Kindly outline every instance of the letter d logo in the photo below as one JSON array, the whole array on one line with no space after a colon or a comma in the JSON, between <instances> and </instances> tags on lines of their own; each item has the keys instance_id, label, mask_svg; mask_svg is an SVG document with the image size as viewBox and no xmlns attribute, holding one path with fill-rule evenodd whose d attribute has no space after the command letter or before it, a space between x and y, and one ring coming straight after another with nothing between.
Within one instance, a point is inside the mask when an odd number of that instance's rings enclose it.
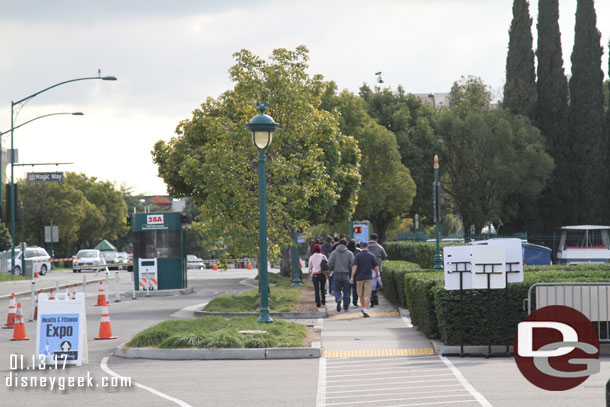
<instances>
[{"instance_id":1,"label":"letter d logo","mask_svg":"<svg viewBox=\"0 0 610 407\"><path fill-rule=\"evenodd\" d=\"M560 332L563 338L560 342L578 342L578 333L570 326L560 322L538 321L526 321L518 324L518 336L519 340L518 347L518 354L522 357L553 357L562 356L567 354L574 350L574 346L569 346L561 347L551 351L547 351L533 350L534 329L553 329Z\"/></svg>"}]
</instances>

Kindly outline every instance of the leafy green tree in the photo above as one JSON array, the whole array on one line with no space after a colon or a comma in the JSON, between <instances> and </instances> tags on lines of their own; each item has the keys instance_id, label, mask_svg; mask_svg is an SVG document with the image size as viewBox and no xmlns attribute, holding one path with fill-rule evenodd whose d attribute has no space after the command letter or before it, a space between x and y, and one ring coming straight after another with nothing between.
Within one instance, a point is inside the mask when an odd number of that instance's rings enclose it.
<instances>
[{"instance_id":1,"label":"leafy green tree","mask_svg":"<svg viewBox=\"0 0 610 407\"><path fill-rule=\"evenodd\" d=\"M112 183L105 181L101 181L94 177L88 177L84 174L66 173L66 182L82 192L87 200L92 205L86 206L87 215L83 224L79 231L79 237L78 244L79 248L86 248L95 246L101 239L106 239L114 243L128 231L125 221L127 214L127 207L122 194Z\"/></svg>"},{"instance_id":2,"label":"leafy green tree","mask_svg":"<svg viewBox=\"0 0 610 407\"><path fill-rule=\"evenodd\" d=\"M19 182L20 199L23 205L25 218L25 232L26 242L44 247L44 226L55 225L59 228L59 243L54 245L55 256L68 256L74 253L74 246L78 240L79 228L85 220L90 203L86 199L83 193L68 183L33 183Z\"/></svg>"},{"instance_id":3,"label":"leafy green tree","mask_svg":"<svg viewBox=\"0 0 610 407\"><path fill-rule=\"evenodd\" d=\"M544 141L540 133L524 116L512 114L505 110L488 111L483 106L484 100L481 96L486 87L480 79L471 78L454 83L452 94L459 94L458 105L452 97L453 108L441 112L435 127L445 149L446 162L440 164L448 169L441 186L448 192L464 222L465 229L474 224L479 232L488 221L493 221L497 225L509 223L520 216L519 201L529 196L536 196L542 191L553 167L552 159L544 150Z\"/></svg>"},{"instance_id":4,"label":"leafy green tree","mask_svg":"<svg viewBox=\"0 0 610 407\"><path fill-rule=\"evenodd\" d=\"M322 98L328 85L320 75L310 77L306 71L308 67L308 50L302 45L295 50L275 49L267 62L246 49L234 54L237 63L228 71L235 85L234 89L225 92L216 99L209 98L193 113L193 117L180 123L176 131L177 135L167 143L160 141L154 146L153 159L172 196L191 196L201 213L202 224L210 241L222 241L230 253L255 257L258 253L258 205L257 150L245 125L256 113L256 101L269 102L268 113L280 124L273 136L273 142L267 149L268 236L272 244L287 249L292 245L292 228L303 230L310 225L346 219L354 212L360 179L358 146L355 138L340 134L336 115L320 109Z\"/></svg>"},{"instance_id":5,"label":"leafy green tree","mask_svg":"<svg viewBox=\"0 0 610 407\"><path fill-rule=\"evenodd\" d=\"M532 19L529 13L529 2L525 0L513 0L513 19L510 26L508 52L506 66L506 83L504 87L504 107L513 113L524 115L533 119L536 106L536 79L532 32L531 33Z\"/></svg>"},{"instance_id":6,"label":"leafy green tree","mask_svg":"<svg viewBox=\"0 0 610 407\"><path fill-rule=\"evenodd\" d=\"M558 0L540 0L538 16L538 45L536 53L538 61L537 72L538 79L537 84L538 97L535 122L545 138L546 144L546 150L554 160L555 168L548 184L535 206L537 210L537 216L533 217L527 230L543 232L554 230L563 225L571 224L573 209L570 205L571 197L570 181L572 164L570 157L571 141L569 135L568 85L564 72L559 23Z\"/></svg>"},{"instance_id":7,"label":"leafy green tree","mask_svg":"<svg viewBox=\"0 0 610 407\"><path fill-rule=\"evenodd\" d=\"M433 158L435 154L442 155L442 149L434 132L433 123L436 114L434 106L424 105L419 98L412 94L406 94L401 85L395 92L388 88L382 89L376 86L373 90L365 84L360 89L360 96L365 100L369 115L388 130L394 133L403 165L409 168L411 176L416 185L416 193L409 211L411 218L419 214L422 224L431 225L433 221L432 212L432 184L434 179Z\"/></svg>"},{"instance_id":8,"label":"leafy green tree","mask_svg":"<svg viewBox=\"0 0 610 407\"><path fill-rule=\"evenodd\" d=\"M10 249L12 245L12 240L9 228L4 224L5 223L0 222L0 251L4 251Z\"/></svg>"},{"instance_id":9,"label":"leafy green tree","mask_svg":"<svg viewBox=\"0 0 610 407\"><path fill-rule=\"evenodd\" d=\"M366 219L371 221L381 242L385 239L386 232L390 223L398 217L407 213L412 203L416 190L408 168L402 164L395 135L377 123L369 116L363 99L346 91L342 91L336 99L336 107L340 113L340 126L342 133L352 136L357 140L362 154L361 165L361 171L362 179L358 202L354 216L358 219Z\"/></svg>"},{"instance_id":10,"label":"leafy green tree","mask_svg":"<svg viewBox=\"0 0 610 407\"><path fill-rule=\"evenodd\" d=\"M596 26L596 16L593 0L577 0L574 47L571 58L572 64L572 75L569 82L570 89L571 155L571 176L569 186L572 191L570 207L574 208L572 221L576 223L599 223L602 216L606 214L606 197L602 192L607 186L607 164L606 160L608 144L605 128L603 89L603 73L601 67L602 48L600 44L601 35Z\"/></svg>"}]
</instances>

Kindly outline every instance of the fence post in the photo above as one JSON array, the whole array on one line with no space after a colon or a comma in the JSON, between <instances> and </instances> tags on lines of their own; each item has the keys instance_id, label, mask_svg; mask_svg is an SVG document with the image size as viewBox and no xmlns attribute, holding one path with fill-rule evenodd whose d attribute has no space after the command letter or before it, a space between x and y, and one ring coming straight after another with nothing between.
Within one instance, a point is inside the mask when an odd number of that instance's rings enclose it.
<instances>
[{"instance_id":1,"label":"fence post","mask_svg":"<svg viewBox=\"0 0 610 407\"><path fill-rule=\"evenodd\" d=\"M120 296L119 276L119 272L117 270L115 273L115 302L119 302L121 301Z\"/></svg>"}]
</instances>

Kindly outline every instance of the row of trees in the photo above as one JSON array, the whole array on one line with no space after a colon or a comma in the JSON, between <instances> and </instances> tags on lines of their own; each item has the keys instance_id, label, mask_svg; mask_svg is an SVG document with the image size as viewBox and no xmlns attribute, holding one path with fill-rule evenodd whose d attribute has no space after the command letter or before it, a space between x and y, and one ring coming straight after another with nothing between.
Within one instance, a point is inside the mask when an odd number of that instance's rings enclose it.
<instances>
[{"instance_id":1,"label":"row of trees","mask_svg":"<svg viewBox=\"0 0 610 407\"><path fill-rule=\"evenodd\" d=\"M606 190L610 183L610 173L607 167L610 132L610 112L605 112L607 105L604 99L604 79L600 61L603 53L600 33L596 27L596 15L593 0L577 0L573 51L571 57L572 76L568 82L564 72L559 23L558 0L539 0L537 30L538 36L537 51L533 52L532 25L528 0L514 0L506 69L506 84L504 90L504 107L512 112L529 118L542 132L546 150L554 160L555 167L550 180L540 198L522 203L521 211L523 216L512 223L504 224L510 230L550 231L562 225L584 223L606 223L610 215L610 209L605 201L607 197ZM535 55L538 63L535 69Z\"/></svg>"},{"instance_id":2,"label":"row of trees","mask_svg":"<svg viewBox=\"0 0 610 407\"><path fill-rule=\"evenodd\" d=\"M391 222L419 213L422 223L431 223L433 166L434 153L441 157L442 182L450 198L445 204L446 212L452 210L461 215L466 225L474 224L479 230L489 219L509 221L518 217L518 202L541 193L553 169L553 160L545 151L543 137L526 117L503 111L490 111L491 92L480 79L469 77L456 82L451 90L451 107L437 110L399 87L396 91L363 85L358 95L337 89L336 84L307 74L308 50L301 45L296 50L276 49L267 62L245 50L235 53L236 63L229 71L235 86L215 99L209 98L186 120L178 125L175 137L168 142L160 141L154 146L153 159L172 196L190 196L200 212L199 220L209 242L219 242L232 253L253 256L258 255L258 239L256 151L245 124L255 113L255 101L269 101L268 112L280 125L268 150L268 185L269 239L287 254L294 231L323 223L332 224L350 219L369 219L382 240Z\"/></svg>"},{"instance_id":3,"label":"row of trees","mask_svg":"<svg viewBox=\"0 0 610 407\"><path fill-rule=\"evenodd\" d=\"M63 183L28 183L24 180L18 183L18 205L23 206L25 242L45 247L44 226L55 225L59 230L59 243L54 244L54 250L57 256L68 256L83 248L92 248L104 238L126 248L128 243L126 237L128 230L125 222L127 211L126 201L130 199L129 189L124 187L119 190L112 183L98 180L94 177L68 172ZM21 241L21 220L18 216L16 240Z\"/></svg>"}]
</instances>

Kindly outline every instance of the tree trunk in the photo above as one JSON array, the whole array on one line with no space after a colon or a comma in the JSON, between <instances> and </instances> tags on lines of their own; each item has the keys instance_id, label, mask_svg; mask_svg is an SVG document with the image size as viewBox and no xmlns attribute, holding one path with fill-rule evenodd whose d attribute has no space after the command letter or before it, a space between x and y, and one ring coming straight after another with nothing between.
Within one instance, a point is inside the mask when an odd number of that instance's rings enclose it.
<instances>
[{"instance_id":1,"label":"tree trunk","mask_svg":"<svg viewBox=\"0 0 610 407\"><path fill-rule=\"evenodd\" d=\"M280 275L283 276L287 276L289 277L291 273L290 248L283 248L280 250L281 254L281 258Z\"/></svg>"}]
</instances>

